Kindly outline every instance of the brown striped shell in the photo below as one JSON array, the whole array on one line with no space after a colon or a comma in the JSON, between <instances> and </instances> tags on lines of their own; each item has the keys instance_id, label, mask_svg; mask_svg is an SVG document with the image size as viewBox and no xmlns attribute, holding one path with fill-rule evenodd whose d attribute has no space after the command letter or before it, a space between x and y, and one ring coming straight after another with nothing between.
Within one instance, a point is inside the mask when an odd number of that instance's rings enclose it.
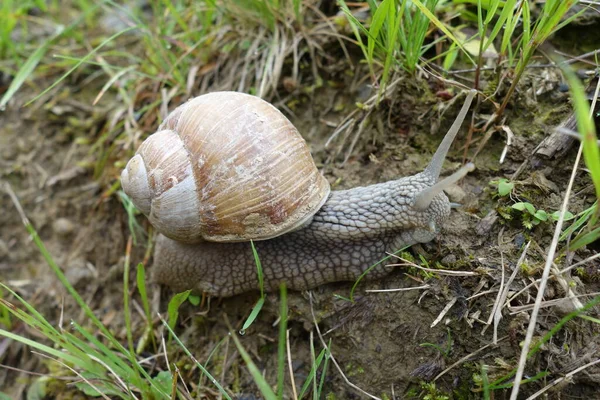
<instances>
[{"instance_id":1,"label":"brown striped shell","mask_svg":"<svg viewBox=\"0 0 600 400\"><path fill-rule=\"evenodd\" d=\"M121 174L122 187L137 208L143 212L158 231L173 239L189 243L201 241L237 241L269 239L300 227L308 221L327 199L330 189L328 182L318 171L305 142L297 130L283 114L269 103L257 97L237 92L214 92L194 98L176 108L159 127L158 131L146 139Z\"/></svg>"}]
</instances>

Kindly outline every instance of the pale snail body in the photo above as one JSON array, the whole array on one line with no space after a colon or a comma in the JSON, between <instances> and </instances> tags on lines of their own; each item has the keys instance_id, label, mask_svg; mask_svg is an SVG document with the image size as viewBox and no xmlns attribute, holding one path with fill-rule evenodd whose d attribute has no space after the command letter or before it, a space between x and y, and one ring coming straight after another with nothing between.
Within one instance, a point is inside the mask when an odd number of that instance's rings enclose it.
<instances>
[{"instance_id":1,"label":"pale snail body","mask_svg":"<svg viewBox=\"0 0 600 400\"><path fill-rule=\"evenodd\" d=\"M255 97L232 92L221 92L200 96L177 108L163 123L156 134L150 136L127 166L122 176L124 190L158 230L168 236L186 235L186 243L158 234L154 259L154 280L178 290L194 289L218 296L229 296L258 288L259 282L254 257L249 243L242 241L253 239L263 268L265 289L274 290L284 281L290 289L305 290L329 282L355 280L368 268L391 252L408 245L431 241L437 234L445 219L450 215L451 206L442 189L465 175L474 166L468 165L441 182L437 182L443 161L475 94L471 90L459 115L426 170L416 175L365 187L329 192L329 185L318 172L302 139L286 118L267 103ZM214 218L228 213L215 214L215 204L198 206L199 198L210 198L205 187L192 187L189 181L200 182L198 171L175 172L176 179L161 185L153 181L160 175L152 172L156 168L164 170L167 159L177 159L169 149L147 150L155 137L176 135L174 148L187 151L189 160L205 157L199 154L209 138L223 140L213 135L198 135L205 141L195 145L188 143L182 130L214 132L226 125L231 135L225 143L240 137L255 136L248 131L267 123L275 119L276 131L285 131L283 143L298 143L292 152L284 152L276 164L289 166L284 169L295 178L277 178L288 185L282 194L274 194L274 185L257 190L268 203L266 213L250 206L250 214L233 224L229 218L224 218L226 229L209 226L208 232L190 233L190 227L206 219L213 224L220 222ZM194 205L176 205L180 210L197 212L212 209L211 218L192 216L192 223L178 215L167 217L168 222L157 220L157 210L165 208L163 199L157 202L153 191L165 197L164 187L180 182L181 198ZM273 212L273 199L289 198L293 212L283 211ZM382 264L369 273L369 278L377 278L389 272L390 268ZM223 173L227 178L225 188L235 187L234 175ZM275 214L291 214L292 222L274 218ZM192 107L209 107L211 112L194 111ZM241 118L240 112L248 101L252 104ZM249 207L236 207L237 216ZM227 167L217 166L217 170L229 171L232 163ZM217 109L227 114L213 118ZM213 102L218 97L230 106ZM267 229L256 227L266 221ZM244 204L255 205L247 197ZM168 205L174 204L167 193ZM261 113L263 109L269 110L267 116ZM258 183L263 184L269 179L260 179ZM233 236L226 230L234 228ZM295 161L300 153L302 161ZM220 162L209 157L207 161ZM253 147L249 144L238 149ZM298 188L289 182L298 183Z\"/></svg>"}]
</instances>

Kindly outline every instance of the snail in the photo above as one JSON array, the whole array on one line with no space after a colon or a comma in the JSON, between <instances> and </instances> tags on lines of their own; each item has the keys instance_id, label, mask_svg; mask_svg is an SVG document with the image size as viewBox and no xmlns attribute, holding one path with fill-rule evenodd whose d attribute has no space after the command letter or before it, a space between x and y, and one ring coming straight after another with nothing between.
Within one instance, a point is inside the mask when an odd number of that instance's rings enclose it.
<instances>
[{"instance_id":1,"label":"snail","mask_svg":"<svg viewBox=\"0 0 600 400\"><path fill-rule=\"evenodd\" d=\"M277 290L282 282L293 290L304 290L331 282L356 280L368 268L391 252L412 244L429 242L435 238L453 206L442 191L474 169L471 162L438 183L444 159L464 119L476 92L472 90L468 94L462 109L425 170L415 175L387 182L344 190L331 191L328 182L319 172L301 135L286 117L271 104L255 96L236 92L213 92L196 97L174 109L159 126L158 131L146 139L121 173L122 188L158 232L154 254L153 280L179 291L191 289L222 298L260 288L255 259L249 241L253 240L262 265L264 290ZM393 268L382 263L368 273L368 279L383 277Z\"/></svg>"}]
</instances>

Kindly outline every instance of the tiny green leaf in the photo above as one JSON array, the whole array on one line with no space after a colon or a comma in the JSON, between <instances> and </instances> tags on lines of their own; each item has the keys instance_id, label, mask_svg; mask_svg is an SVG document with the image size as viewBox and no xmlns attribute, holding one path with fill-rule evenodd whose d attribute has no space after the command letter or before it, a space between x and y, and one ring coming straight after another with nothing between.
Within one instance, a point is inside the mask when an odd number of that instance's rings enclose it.
<instances>
[{"instance_id":1,"label":"tiny green leaf","mask_svg":"<svg viewBox=\"0 0 600 400\"><path fill-rule=\"evenodd\" d=\"M513 203L512 208L513 208L520 211L524 211L526 210L529 214L534 215L536 211L534 206L530 203L526 202L519 202L514 204Z\"/></svg>"},{"instance_id":2,"label":"tiny green leaf","mask_svg":"<svg viewBox=\"0 0 600 400\"><path fill-rule=\"evenodd\" d=\"M567 221L573 219L575 216L570 212L569 211L565 211L565 213L564 220ZM551 214L550 213L551 218L555 221L559 221L558 220L560 216L560 211L556 211Z\"/></svg>"},{"instance_id":3,"label":"tiny green leaf","mask_svg":"<svg viewBox=\"0 0 600 400\"><path fill-rule=\"evenodd\" d=\"M545 211L540 209L535 212L534 217L541 221L547 221L548 217L548 215Z\"/></svg>"},{"instance_id":4,"label":"tiny green leaf","mask_svg":"<svg viewBox=\"0 0 600 400\"><path fill-rule=\"evenodd\" d=\"M510 194L514 188L514 183L511 182L505 179L500 179L498 183L498 194L501 196L505 196Z\"/></svg>"},{"instance_id":5,"label":"tiny green leaf","mask_svg":"<svg viewBox=\"0 0 600 400\"><path fill-rule=\"evenodd\" d=\"M188 298L188 300L192 305L197 306L200 304L201 298L200 296L194 295L189 295Z\"/></svg>"}]
</instances>

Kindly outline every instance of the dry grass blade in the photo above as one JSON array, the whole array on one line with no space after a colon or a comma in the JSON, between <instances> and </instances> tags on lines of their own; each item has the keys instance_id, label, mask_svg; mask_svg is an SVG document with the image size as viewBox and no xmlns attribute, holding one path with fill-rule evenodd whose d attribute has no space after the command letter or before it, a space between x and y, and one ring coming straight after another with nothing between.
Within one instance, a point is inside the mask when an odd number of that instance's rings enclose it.
<instances>
[{"instance_id":1,"label":"dry grass blade","mask_svg":"<svg viewBox=\"0 0 600 400\"><path fill-rule=\"evenodd\" d=\"M559 299L555 299L541 302L540 307L541 308L549 307L554 306L563 302L571 300L570 297L568 300L565 298L561 298ZM516 314L525 311L531 310L535 306L532 304L526 304L528 305L509 307L511 314ZM593 292L591 293L587 293L575 296L579 298L583 297L600 295L600 292Z\"/></svg>"},{"instance_id":2,"label":"dry grass blade","mask_svg":"<svg viewBox=\"0 0 600 400\"><path fill-rule=\"evenodd\" d=\"M298 399L295 380L293 371L292 360L291 352L289 335L290 329L286 330L286 346L288 361L288 366L293 394L293 399Z\"/></svg>"},{"instance_id":3,"label":"dry grass blade","mask_svg":"<svg viewBox=\"0 0 600 400\"><path fill-rule=\"evenodd\" d=\"M449 371L459 365L485 350L486 349L495 345L494 343L490 343L486 345L475 351L460 359L448 367L437 375L433 380L434 381L438 380L440 378L444 375ZM499 339L498 338L498 342L505 341L508 337L509 336L505 336Z\"/></svg>"},{"instance_id":4,"label":"dry grass blade","mask_svg":"<svg viewBox=\"0 0 600 400\"><path fill-rule=\"evenodd\" d=\"M582 265L584 265L595 259L600 258L600 253L598 253L572 265L559 271L560 274L563 274L569 271Z\"/></svg>"},{"instance_id":5,"label":"dry grass blade","mask_svg":"<svg viewBox=\"0 0 600 400\"><path fill-rule=\"evenodd\" d=\"M567 380L571 378L576 374L581 371L596 364L600 363L600 359L597 359L578 368L568 373L564 376L556 379L537 392L530 396L525 400L532 400L538 397L553 387L557 385L563 381L563 380Z\"/></svg>"},{"instance_id":6,"label":"dry grass blade","mask_svg":"<svg viewBox=\"0 0 600 400\"><path fill-rule=\"evenodd\" d=\"M344 373L342 369L328 347L322 335L318 324L316 318L314 311L313 303L312 292L309 292L310 307L314 325L322 345L329 352L329 356L331 360L342 377L346 384L355 390L374 400L382 400L382 399L367 392L350 381L348 379Z\"/></svg>"},{"instance_id":7,"label":"dry grass blade","mask_svg":"<svg viewBox=\"0 0 600 400\"><path fill-rule=\"evenodd\" d=\"M500 289L496 298L496 301L493 308L487 323L489 325L493 317L494 324L493 341L495 345L497 342L497 328L502 317L501 311L508 295L509 290L512 283L515 278L520 266L524 260L530 245L532 241L529 241L525 247L511 275L504 286L504 267L503 270L503 275Z\"/></svg>"},{"instance_id":8,"label":"dry grass blade","mask_svg":"<svg viewBox=\"0 0 600 400\"><path fill-rule=\"evenodd\" d=\"M478 272L468 271L456 271L450 270L429 268L420 266L395 254L387 253L388 255L396 258L404 262L401 264L389 264L389 266L395 266L393 267L402 266L408 266L416 268L424 271L438 274L442 275L455 276L478 276L482 274Z\"/></svg>"},{"instance_id":9,"label":"dry grass blade","mask_svg":"<svg viewBox=\"0 0 600 400\"><path fill-rule=\"evenodd\" d=\"M431 288L431 285L423 285L421 286L404 288L384 289L377 289L365 290L365 292L370 293L381 293L398 292L414 290L428 289Z\"/></svg>"},{"instance_id":10,"label":"dry grass blade","mask_svg":"<svg viewBox=\"0 0 600 400\"><path fill-rule=\"evenodd\" d=\"M432 328L436 326L444 317L456 302L458 299L457 297L453 297L450 301L444 308L433 322L430 327Z\"/></svg>"}]
</instances>

